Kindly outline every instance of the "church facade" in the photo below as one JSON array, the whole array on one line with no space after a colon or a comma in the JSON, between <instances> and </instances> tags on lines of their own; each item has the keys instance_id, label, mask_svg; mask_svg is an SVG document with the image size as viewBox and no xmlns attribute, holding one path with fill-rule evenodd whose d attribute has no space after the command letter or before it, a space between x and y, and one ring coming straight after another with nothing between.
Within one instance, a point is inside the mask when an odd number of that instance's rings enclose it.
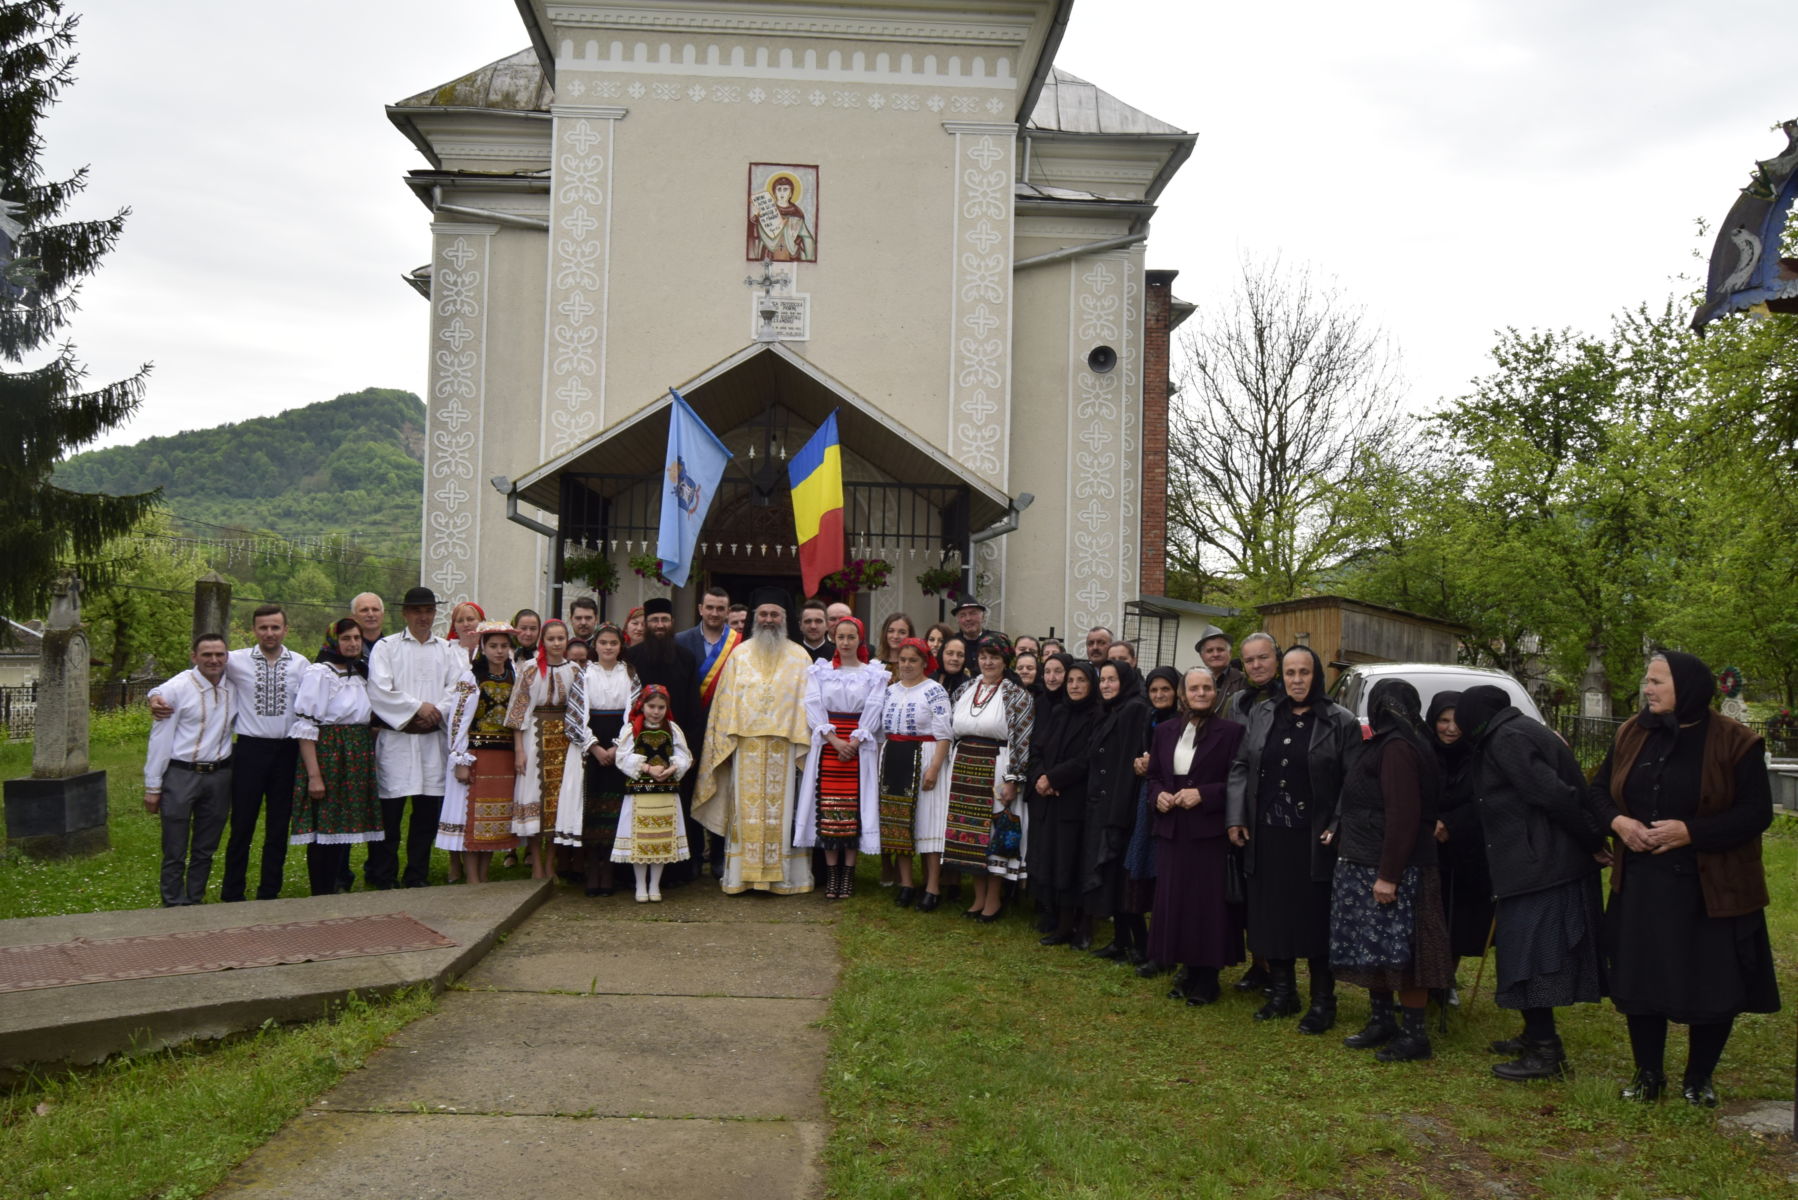
<instances>
[{"instance_id":1,"label":"church facade","mask_svg":"<svg viewBox=\"0 0 1798 1200\"><path fill-rule=\"evenodd\" d=\"M1128 605L1163 590L1168 335L1183 310L1171 297L1172 272L1146 269L1146 242L1157 197L1191 152L1195 138L1052 66L1072 0L787 3L534 0L519 5L530 48L388 108L390 118L427 160L406 182L431 213L431 260L407 278L430 302L423 577L444 599L478 598L496 617L523 605L554 612L593 587L575 576L618 576L603 602L612 620L662 588L630 567L654 551L672 386L737 455L711 507L681 611L708 585L800 584L784 461L834 409L843 447L849 556L891 563L888 585L856 599L872 623L901 610L927 625L940 611L917 577L954 572L993 608L989 624L1021 633L1124 625Z\"/></svg>"}]
</instances>

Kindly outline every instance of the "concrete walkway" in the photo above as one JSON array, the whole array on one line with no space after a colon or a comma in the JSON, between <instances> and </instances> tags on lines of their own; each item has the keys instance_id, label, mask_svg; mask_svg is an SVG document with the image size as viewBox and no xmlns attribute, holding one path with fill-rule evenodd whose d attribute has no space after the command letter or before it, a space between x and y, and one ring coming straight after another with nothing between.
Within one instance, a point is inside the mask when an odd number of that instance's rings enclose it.
<instances>
[{"instance_id":1,"label":"concrete walkway","mask_svg":"<svg viewBox=\"0 0 1798 1200\"><path fill-rule=\"evenodd\" d=\"M811 1197L823 1191L819 1157L827 1133L820 1092L827 1038L820 1026L838 970L832 911L821 897L724 896L709 882L671 890L661 905L637 905L628 892L596 900L564 887L439 1002L438 1011L410 1026L241 1165L213 1196L335 1200L358 1194L412 1200L530 1194L535 1200L634 1196Z\"/></svg>"}]
</instances>

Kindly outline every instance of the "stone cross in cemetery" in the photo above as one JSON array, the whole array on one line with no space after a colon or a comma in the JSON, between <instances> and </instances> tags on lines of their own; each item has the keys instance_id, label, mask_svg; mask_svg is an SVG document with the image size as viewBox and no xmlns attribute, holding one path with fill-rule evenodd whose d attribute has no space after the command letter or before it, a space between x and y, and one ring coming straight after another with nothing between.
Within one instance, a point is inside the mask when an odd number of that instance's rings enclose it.
<instances>
[{"instance_id":1,"label":"stone cross in cemetery","mask_svg":"<svg viewBox=\"0 0 1798 1200\"><path fill-rule=\"evenodd\" d=\"M90 770L88 737L90 648L80 617L80 580L66 573L54 585L48 622L43 632L37 692L32 776L6 782L3 789L7 840L37 857L52 857L96 853L109 848L106 772Z\"/></svg>"}]
</instances>

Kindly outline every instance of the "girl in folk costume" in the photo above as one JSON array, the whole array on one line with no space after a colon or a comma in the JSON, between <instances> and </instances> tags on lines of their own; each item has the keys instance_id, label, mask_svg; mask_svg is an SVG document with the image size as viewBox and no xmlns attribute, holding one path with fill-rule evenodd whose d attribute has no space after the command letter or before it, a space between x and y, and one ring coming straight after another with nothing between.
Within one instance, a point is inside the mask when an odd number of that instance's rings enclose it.
<instances>
[{"instance_id":1,"label":"girl in folk costume","mask_svg":"<svg viewBox=\"0 0 1798 1200\"><path fill-rule=\"evenodd\" d=\"M665 864L687 860L689 853L679 795L679 780L693 765L693 758L682 730L669 719L670 697L667 688L652 684L641 688L631 708L629 719L616 743L616 765L626 778L624 804L618 820L618 834L611 853L613 863L631 862L636 880L635 900L639 903L661 901L660 880Z\"/></svg>"},{"instance_id":2,"label":"girl in folk costume","mask_svg":"<svg viewBox=\"0 0 1798 1200\"><path fill-rule=\"evenodd\" d=\"M814 662L808 669L804 705L812 742L796 799L794 847L822 846L827 868L826 898L841 899L852 895L857 853L879 854L881 846L878 803L879 781L879 734L889 678L886 668L870 660L862 623L854 617L841 617L830 631L836 650L831 660Z\"/></svg>"},{"instance_id":3,"label":"girl in folk costume","mask_svg":"<svg viewBox=\"0 0 1798 1200\"><path fill-rule=\"evenodd\" d=\"M952 720L955 739L951 758L945 865L973 872L973 902L963 915L989 923L998 919L1003 907L1003 879L1022 875L1021 787L1028 770L1034 715L1033 697L1007 675L1013 652L1004 634L988 633L977 639L974 650L979 676L960 685L954 694Z\"/></svg>"},{"instance_id":4,"label":"girl in folk costume","mask_svg":"<svg viewBox=\"0 0 1798 1200\"><path fill-rule=\"evenodd\" d=\"M635 670L620 660L625 638L620 628L608 622L598 626L592 638L596 659L575 673L568 699L567 730L571 751L557 817L556 841L584 848L585 891L588 896L609 896L614 892L611 854L624 801L626 778L617 766L615 745L640 686Z\"/></svg>"},{"instance_id":5,"label":"girl in folk costume","mask_svg":"<svg viewBox=\"0 0 1798 1200\"><path fill-rule=\"evenodd\" d=\"M894 903L906 908L916 900L919 912L934 912L940 902L940 870L947 815L947 773L943 770L952 734L951 701L942 686L929 678L937 666L926 642L915 637L904 640L897 654L898 679L886 689L881 718L882 745L879 774L880 841L884 852L895 857L900 884ZM926 878L923 898L918 899L913 882L913 852L923 854Z\"/></svg>"},{"instance_id":6,"label":"girl in folk costume","mask_svg":"<svg viewBox=\"0 0 1798 1200\"><path fill-rule=\"evenodd\" d=\"M514 629L503 622L482 622L475 631L480 655L458 683L446 716L450 770L446 779L444 803L435 845L462 854L465 876L469 884L487 882L492 853L515 849L518 839L513 828L516 756L513 731L505 722L515 690L517 669L512 659Z\"/></svg>"},{"instance_id":7,"label":"girl in folk costume","mask_svg":"<svg viewBox=\"0 0 1798 1200\"><path fill-rule=\"evenodd\" d=\"M515 686L505 723L515 731L515 808L512 827L531 847L532 878L550 878L553 872L548 833L556 828L568 744L567 703L575 667L564 658L569 636L566 625L556 617L544 621L536 660L525 668Z\"/></svg>"},{"instance_id":8,"label":"girl in folk costume","mask_svg":"<svg viewBox=\"0 0 1798 1200\"><path fill-rule=\"evenodd\" d=\"M308 872L312 895L334 894L348 871L349 848L355 843L382 840L383 824L375 783L374 750L361 631L353 618L338 620L313 664L306 669L295 695L289 735L299 741L299 760L294 789L290 843L306 845Z\"/></svg>"}]
</instances>

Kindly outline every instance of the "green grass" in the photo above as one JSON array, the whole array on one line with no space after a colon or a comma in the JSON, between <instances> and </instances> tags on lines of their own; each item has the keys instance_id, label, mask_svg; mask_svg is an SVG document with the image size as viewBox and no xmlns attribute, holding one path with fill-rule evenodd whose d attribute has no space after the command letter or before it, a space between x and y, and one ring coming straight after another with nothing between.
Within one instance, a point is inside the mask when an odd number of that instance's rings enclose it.
<instances>
[{"instance_id":1,"label":"green grass","mask_svg":"<svg viewBox=\"0 0 1798 1200\"><path fill-rule=\"evenodd\" d=\"M56 861L38 860L11 849L0 849L0 919L159 906L160 821L143 810L143 760L149 724L147 707L141 706L95 717L90 738L90 767L107 772L111 849L96 856ZM32 771L30 742L0 743L0 780L26 776ZM280 896L309 896L304 847L289 847ZM260 821L250 850L248 884L252 896L257 886L265 827ZM209 880L208 899L217 900L223 869L224 841L222 837ZM432 883L447 881L448 852L434 850L430 873ZM493 879L528 878L528 867L495 867ZM353 851L353 866L359 881L366 850L359 847Z\"/></svg>"},{"instance_id":2,"label":"green grass","mask_svg":"<svg viewBox=\"0 0 1798 1200\"><path fill-rule=\"evenodd\" d=\"M292 1028L269 1026L240 1039L116 1058L97 1068L28 1078L0 1098L0 1197L80 1197L84 1200L127 1200L139 1197L178 1200L205 1195L241 1160L404 1025L430 1011L432 1000L423 988L366 1004L353 996L333 1017Z\"/></svg>"},{"instance_id":3,"label":"green grass","mask_svg":"<svg viewBox=\"0 0 1798 1200\"><path fill-rule=\"evenodd\" d=\"M1503 1180L1517 1197L1788 1197L1798 1161L1791 1148L1716 1131L1715 1115L1674 1103L1647 1110L1614 1099L1630 1065L1623 1019L1607 1006L1587 1005L1563 1013L1562 1031L1579 1074L1571 1084L1511 1085L1490 1078L1486 1041L1516 1033L1517 1018L1492 1005L1490 964L1480 1000L1459 1010L1430 1063L1383 1065L1338 1043L1366 1019L1365 993L1344 989L1339 1028L1321 1039L1298 1035L1291 1020L1258 1024L1249 1018L1260 1000L1229 993L1220 1005L1194 1010L1166 999L1168 977L1145 981L1126 969L1062 949L1042 949L1023 914L984 928L958 919L946 909L929 918L891 907L890 893L868 886L848 905L839 927L845 968L831 1007L826 1099L835 1126L826 1152L830 1193L844 1197L1213 1196L1435 1197L1479 1194L1482 1179ZM1741 1019L1716 1080L1725 1100L1791 1097L1794 1025L1789 1012ZM1788 821L1767 843L1772 933L1787 1004L1798 995L1798 839ZM1677 1071L1684 1040L1676 1031L1668 1058ZM1467 963L1460 982L1470 991L1476 964Z\"/></svg>"}]
</instances>

